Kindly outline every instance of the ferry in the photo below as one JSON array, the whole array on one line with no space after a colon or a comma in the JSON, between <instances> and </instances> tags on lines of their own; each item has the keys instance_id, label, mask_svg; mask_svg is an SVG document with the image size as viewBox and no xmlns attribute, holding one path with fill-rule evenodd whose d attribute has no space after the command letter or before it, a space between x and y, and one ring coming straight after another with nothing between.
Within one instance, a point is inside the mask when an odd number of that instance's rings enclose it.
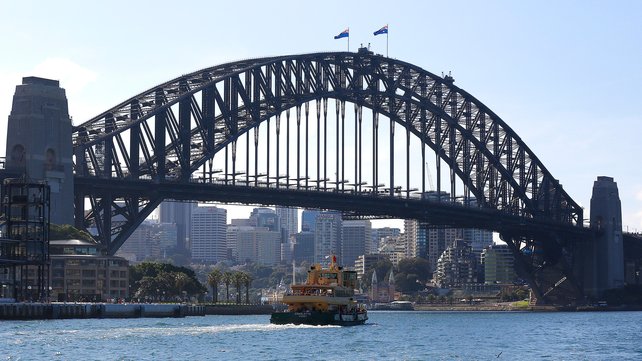
<instances>
[{"instance_id":1,"label":"ferry","mask_svg":"<svg viewBox=\"0 0 642 361\"><path fill-rule=\"evenodd\" d=\"M287 310L272 313L270 323L277 324L335 325L344 326L360 325L365 323L368 318L366 308L357 302L353 291L357 286L357 275L355 271L347 271L336 264L336 257L332 256L329 268L324 268L319 264L312 265L308 271L306 282L302 284L291 285L291 290L283 296L282 302L287 305Z\"/></svg>"}]
</instances>

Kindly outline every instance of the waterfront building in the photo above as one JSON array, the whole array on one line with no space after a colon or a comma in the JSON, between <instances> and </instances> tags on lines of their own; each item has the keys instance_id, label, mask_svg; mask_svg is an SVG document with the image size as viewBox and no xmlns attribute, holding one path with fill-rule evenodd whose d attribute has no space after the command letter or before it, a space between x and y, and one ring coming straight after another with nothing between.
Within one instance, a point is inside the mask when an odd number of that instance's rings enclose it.
<instances>
[{"instance_id":1,"label":"waterfront building","mask_svg":"<svg viewBox=\"0 0 642 361\"><path fill-rule=\"evenodd\" d=\"M437 268L434 274L433 280L440 288L459 288L464 284L477 282L477 263L476 258L473 254L469 243L464 240L458 239L442 253L437 262Z\"/></svg>"},{"instance_id":2,"label":"waterfront building","mask_svg":"<svg viewBox=\"0 0 642 361\"><path fill-rule=\"evenodd\" d=\"M50 240L50 253L51 265L50 269L51 289L50 300L55 301L105 301L118 298L128 298L129 264L127 260L121 257L104 255L100 252L99 245L93 241L73 240Z\"/></svg>"},{"instance_id":3,"label":"waterfront building","mask_svg":"<svg viewBox=\"0 0 642 361\"><path fill-rule=\"evenodd\" d=\"M488 246L482 251L481 258L481 262L483 266L484 274L484 284L509 284L514 282L517 277L514 266L515 258L507 244L494 244Z\"/></svg>"},{"instance_id":4,"label":"waterfront building","mask_svg":"<svg viewBox=\"0 0 642 361\"><path fill-rule=\"evenodd\" d=\"M371 229L371 222L368 220L351 220L342 222L341 250L342 264L345 267L353 267L357 258L361 255L368 254L367 250L371 248L366 245L372 243Z\"/></svg>"},{"instance_id":5,"label":"waterfront building","mask_svg":"<svg viewBox=\"0 0 642 361\"><path fill-rule=\"evenodd\" d=\"M196 262L214 263L227 259L226 224L227 211L222 208L218 208L214 206L199 206L192 211L191 228L191 254L192 260Z\"/></svg>"},{"instance_id":6,"label":"waterfront building","mask_svg":"<svg viewBox=\"0 0 642 361\"><path fill-rule=\"evenodd\" d=\"M333 254L336 256L339 264L343 264L340 252L341 252L341 228L342 220L341 213L333 211L328 211L317 214L315 225L315 263L322 263L327 262L327 257Z\"/></svg>"}]
</instances>

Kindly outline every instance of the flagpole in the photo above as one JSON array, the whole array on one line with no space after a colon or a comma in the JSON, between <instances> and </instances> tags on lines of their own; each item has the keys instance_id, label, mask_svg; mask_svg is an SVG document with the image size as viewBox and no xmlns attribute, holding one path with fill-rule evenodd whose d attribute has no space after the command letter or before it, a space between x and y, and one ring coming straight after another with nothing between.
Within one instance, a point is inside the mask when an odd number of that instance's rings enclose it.
<instances>
[{"instance_id":1,"label":"flagpole","mask_svg":"<svg viewBox=\"0 0 642 361\"><path fill-rule=\"evenodd\" d=\"M386 57L389 57L388 52L388 39L389 33L388 24L386 24L386 26L388 30L386 32Z\"/></svg>"},{"instance_id":2,"label":"flagpole","mask_svg":"<svg viewBox=\"0 0 642 361\"><path fill-rule=\"evenodd\" d=\"M349 27L348 29L348 35L347 39L348 53L350 48L349 44L350 46L349 37L350 39L349 32Z\"/></svg>"}]
</instances>

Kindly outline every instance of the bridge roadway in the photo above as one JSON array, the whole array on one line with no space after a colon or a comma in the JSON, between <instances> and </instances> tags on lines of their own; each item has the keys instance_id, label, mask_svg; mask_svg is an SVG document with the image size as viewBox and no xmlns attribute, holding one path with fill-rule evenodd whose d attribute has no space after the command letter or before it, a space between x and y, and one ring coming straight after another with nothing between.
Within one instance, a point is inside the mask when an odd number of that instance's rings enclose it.
<instances>
[{"instance_id":1,"label":"bridge roadway","mask_svg":"<svg viewBox=\"0 0 642 361\"><path fill-rule=\"evenodd\" d=\"M259 204L269 206L277 205L313 209L331 209L341 211L349 217L358 217L414 219L440 225L462 228L484 229L504 234L517 234L521 236L538 238L543 235L558 234L564 235L568 239L589 239L592 233L590 229L558 222L545 217L537 218L525 218L495 209L466 206L459 202L391 196L389 194L379 195L369 191L358 192L353 189L339 190L333 188L322 191L280 187L233 185L227 184L223 181L210 183L196 182L157 182L150 180L111 179L75 176L76 192L84 194L136 197L160 201L167 199L204 202L209 201L237 204Z\"/></svg>"}]
</instances>

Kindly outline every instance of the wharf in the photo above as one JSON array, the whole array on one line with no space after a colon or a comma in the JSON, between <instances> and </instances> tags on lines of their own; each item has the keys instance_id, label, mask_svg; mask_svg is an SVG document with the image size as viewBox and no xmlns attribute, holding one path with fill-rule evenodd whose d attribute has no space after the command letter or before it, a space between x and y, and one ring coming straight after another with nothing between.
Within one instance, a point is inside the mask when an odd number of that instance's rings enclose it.
<instances>
[{"instance_id":1,"label":"wharf","mask_svg":"<svg viewBox=\"0 0 642 361\"><path fill-rule=\"evenodd\" d=\"M0 320L25 320L95 318L130 318L153 317L170 317L205 316L205 307L201 305L171 304L120 304L98 303L0 303Z\"/></svg>"}]
</instances>

